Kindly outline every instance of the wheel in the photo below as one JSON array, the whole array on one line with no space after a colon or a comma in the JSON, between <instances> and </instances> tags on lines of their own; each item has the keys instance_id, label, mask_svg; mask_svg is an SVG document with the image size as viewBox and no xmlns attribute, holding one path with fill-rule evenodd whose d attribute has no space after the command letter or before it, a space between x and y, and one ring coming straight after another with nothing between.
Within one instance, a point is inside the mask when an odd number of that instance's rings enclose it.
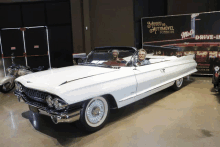
<instances>
[{"instance_id":1,"label":"wheel","mask_svg":"<svg viewBox=\"0 0 220 147\"><path fill-rule=\"evenodd\" d=\"M214 84L214 89L217 93L219 90L218 85L216 84Z\"/></svg>"},{"instance_id":2,"label":"wheel","mask_svg":"<svg viewBox=\"0 0 220 147\"><path fill-rule=\"evenodd\" d=\"M182 87L183 82L183 78L179 78L181 79L176 80L173 86L172 85L172 89L177 90L181 89Z\"/></svg>"},{"instance_id":3,"label":"wheel","mask_svg":"<svg viewBox=\"0 0 220 147\"><path fill-rule=\"evenodd\" d=\"M81 125L79 126L86 131L90 132L94 132L100 129L104 126L108 119L109 115L109 105L106 99L102 97L97 97L90 100L91 101L86 102L81 113L80 119L78 123L81 123L77 126Z\"/></svg>"},{"instance_id":4,"label":"wheel","mask_svg":"<svg viewBox=\"0 0 220 147\"><path fill-rule=\"evenodd\" d=\"M0 87L0 91L3 93L7 93L11 91L15 86L15 83L13 82L14 83L8 82L4 84Z\"/></svg>"}]
</instances>

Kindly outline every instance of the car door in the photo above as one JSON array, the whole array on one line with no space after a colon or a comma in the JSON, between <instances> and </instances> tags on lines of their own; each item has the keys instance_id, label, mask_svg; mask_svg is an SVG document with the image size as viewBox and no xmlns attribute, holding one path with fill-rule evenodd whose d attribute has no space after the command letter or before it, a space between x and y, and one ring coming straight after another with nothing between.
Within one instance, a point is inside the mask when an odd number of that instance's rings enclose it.
<instances>
[{"instance_id":1,"label":"car door","mask_svg":"<svg viewBox=\"0 0 220 147\"><path fill-rule=\"evenodd\" d=\"M166 69L163 67L165 66L164 62L160 62L158 63L147 65L135 67L133 69L138 85L137 83L137 89L135 101L136 101L143 98L156 92L159 87L163 85L160 85L165 82L166 78Z\"/></svg>"},{"instance_id":2,"label":"car door","mask_svg":"<svg viewBox=\"0 0 220 147\"><path fill-rule=\"evenodd\" d=\"M122 68L118 69L118 72L112 72L108 74L105 74L106 77L108 77L108 82L103 82L102 88L103 87L104 87L110 91L112 92L110 94L114 96L114 97L118 103L118 106L119 108L127 105L134 102L136 97L137 84L137 80L136 79L133 71L133 67L120 67Z\"/></svg>"}]
</instances>

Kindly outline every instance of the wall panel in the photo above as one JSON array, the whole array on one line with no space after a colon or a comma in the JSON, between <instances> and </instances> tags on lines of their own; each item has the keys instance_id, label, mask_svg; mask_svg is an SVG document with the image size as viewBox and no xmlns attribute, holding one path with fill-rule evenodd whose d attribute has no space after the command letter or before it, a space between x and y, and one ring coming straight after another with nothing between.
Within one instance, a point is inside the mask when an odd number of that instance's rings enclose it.
<instances>
[{"instance_id":1,"label":"wall panel","mask_svg":"<svg viewBox=\"0 0 220 147\"><path fill-rule=\"evenodd\" d=\"M44 26L46 25L45 12L45 7L44 3L37 3L33 4L23 4L22 7L22 11L24 26L28 27L29 26Z\"/></svg>"},{"instance_id":2,"label":"wall panel","mask_svg":"<svg viewBox=\"0 0 220 147\"><path fill-rule=\"evenodd\" d=\"M110 0L91 0L90 3L90 17L91 23L90 21L91 33L91 44L92 48L100 46L134 46L134 26L133 22L134 18L133 13L133 1L131 0L122 1L114 0L108 1Z\"/></svg>"}]
</instances>

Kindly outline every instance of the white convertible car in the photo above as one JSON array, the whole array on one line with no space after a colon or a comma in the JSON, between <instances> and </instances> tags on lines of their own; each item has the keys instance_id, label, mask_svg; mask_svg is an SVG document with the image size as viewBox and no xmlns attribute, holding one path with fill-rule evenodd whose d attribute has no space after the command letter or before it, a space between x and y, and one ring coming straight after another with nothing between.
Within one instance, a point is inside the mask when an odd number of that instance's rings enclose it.
<instances>
[{"instance_id":1,"label":"white convertible car","mask_svg":"<svg viewBox=\"0 0 220 147\"><path fill-rule=\"evenodd\" d=\"M147 55L145 59L150 61L150 65L138 66L136 64L138 52L136 48L130 47L100 47L94 49L87 57L86 61L81 65L60 68L43 71L23 76L16 79L16 88L15 95L18 97L19 101L23 101L28 104L31 111L35 113L39 113L39 111L43 111L50 115L53 122L55 123L72 122L76 121L88 131L95 131L103 127L109 116L109 109L114 108L120 108L134 102L153 94L168 87L173 87L176 91L182 87L183 77L187 76L197 71L196 68L197 65L192 55L180 57L172 56L161 56ZM112 50L117 49L119 53L120 62L116 62L112 60Z\"/></svg>"}]
</instances>

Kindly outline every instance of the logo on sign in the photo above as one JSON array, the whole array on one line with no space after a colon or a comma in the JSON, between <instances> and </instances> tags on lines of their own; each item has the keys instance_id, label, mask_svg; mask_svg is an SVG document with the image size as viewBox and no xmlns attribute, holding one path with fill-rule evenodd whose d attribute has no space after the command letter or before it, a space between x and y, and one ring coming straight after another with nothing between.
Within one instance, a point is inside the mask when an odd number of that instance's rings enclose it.
<instances>
[{"instance_id":1,"label":"logo on sign","mask_svg":"<svg viewBox=\"0 0 220 147\"><path fill-rule=\"evenodd\" d=\"M187 32L182 32L181 35L182 39L186 38L194 34L196 32L193 30L193 29L189 31L191 32L185 31Z\"/></svg>"},{"instance_id":2,"label":"logo on sign","mask_svg":"<svg viewBox=\"0 0 220 147\"><path fill-rule=\"evenodd\" d=\"M34 45L34 48L39 48L39 45Z\"/></svg>"},{"instance_id":3,"label":"logo on sign","mask_svg":"<svg viewBox=\"0 0 220 147\"><path fill-rule=\"evenodd\" d=\"M170 34L174 33L174 27L172 26L167 26L166 23L159 22L155 22L151 21L153 22L148 21L147 24L147 28L148 28L150 33L155 33L156 35L158 31L160 34Z\"/></svg>"},{"instance_id":4,"label":"logo on sign","mask_svg":"<svg viewBox=\"0 0 220 147\"><path fill-rule=\"evenodd\" d=\"M11 47L11 50L15 50L17 48L15 47Z\"/></svg>"}]
</instances>

